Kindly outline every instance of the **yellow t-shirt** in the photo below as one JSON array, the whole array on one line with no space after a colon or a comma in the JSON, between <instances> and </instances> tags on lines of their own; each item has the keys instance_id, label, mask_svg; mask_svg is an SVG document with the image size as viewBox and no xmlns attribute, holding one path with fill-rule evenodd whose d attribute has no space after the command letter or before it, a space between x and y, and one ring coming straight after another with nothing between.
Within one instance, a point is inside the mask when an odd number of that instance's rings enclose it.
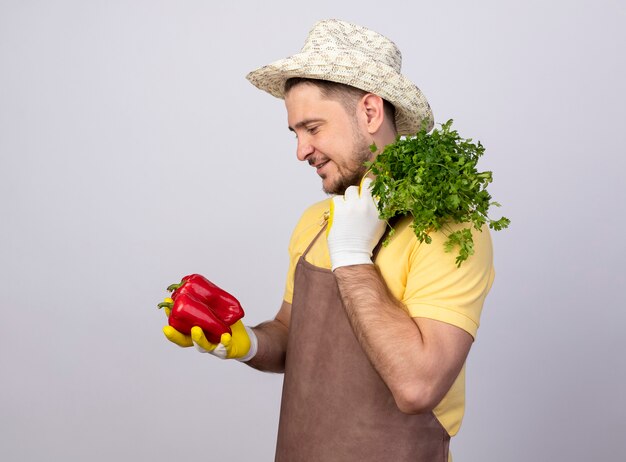
<instances>
[{"instance_id":1,"label":"yellow t-shirt","mask_svg":"<svg viewBox=\"0 0 626 462\"><path fill-rule=\"evenodd\" d=\"M431 233L432 242L428 244L419 242L410 226L411 218L407 217L400 220L395 227L395 232L388 245L380 249L375 261L390 292L404 304L410 316L428 318L448 323L466 331L475 338L485 297L490 289L494 278L491 237L487 226L480 232L472 229L475 253L458 268L455 263L456 252L445 253L443 244L447 238L443 232ZM284 296L286 302L291 303L293 298L294 272L298 260L326 222L325 218L330 208L330 198L308 207L293 232L289 246L290 262ZM465 392L465 366L447 394L434 410L435 415L451 436L458 432L464 412ZM318 267L330 269L331 265L326 239L322 234L305 257L308 262ZM451 231L470 226L451 224Z\"/></svg>"}]
</instances>

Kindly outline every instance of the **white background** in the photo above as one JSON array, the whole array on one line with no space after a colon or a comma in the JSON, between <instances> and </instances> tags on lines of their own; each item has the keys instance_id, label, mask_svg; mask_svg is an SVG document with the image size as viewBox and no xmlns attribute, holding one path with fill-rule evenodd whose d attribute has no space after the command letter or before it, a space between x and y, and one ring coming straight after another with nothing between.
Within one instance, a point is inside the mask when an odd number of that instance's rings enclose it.
<instances>
[{"instance_id":1,"label":"white background","mask_svg":"<svg viewBox=\"0 0 626 462\"><path fill-rule=\"evenodd\" d=\"M453 117L461 135L481 140L487 150L481 168L495 172L490 192L504 206L493 213L512 218L511 229L494 234L497 275L468 364L467 414L462 429L451 445L456 461L564 461L619 460L625 452L624 334L625 313L624 166L626 10L622 1L348 1L286 2L132 1L1 1L0 8L0 278L3 285L0 330L0 446L3 460L125 461L130 460L273 460L282 376L259 373L235 362L224 362L173 346L161 335L164 316L155 308L170 283L191 272L201 272L241 299L251 325L272 317L281 303L290 232L304 207L324 197L315 171L295 159L295 141L288 131L283 103L254 88L243 78L250 70L299 51L314 21L337 17L367 26L393 39L404 53L404 73L426 93L439 123Z\"/></svg>"}]
</instances>

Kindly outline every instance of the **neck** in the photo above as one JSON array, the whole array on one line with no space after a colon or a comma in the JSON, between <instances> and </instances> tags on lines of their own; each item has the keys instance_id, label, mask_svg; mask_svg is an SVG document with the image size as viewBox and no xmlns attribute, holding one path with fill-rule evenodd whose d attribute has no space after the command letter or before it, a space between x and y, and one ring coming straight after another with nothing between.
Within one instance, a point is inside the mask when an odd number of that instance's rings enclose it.
<instances>
[{"instance_id":1,"label":"neck","mask_svg":"<svg viewBox=\"0 0 626 462\"><path fill-rule=\"evenodd\" d=\"M374 154L373 158L383 151L386 146L395 142L397 137L397 132L391 127L385 125L376 133L372 136L374 144L376 145L378 149Z\"/></svg>"}]
</instances>

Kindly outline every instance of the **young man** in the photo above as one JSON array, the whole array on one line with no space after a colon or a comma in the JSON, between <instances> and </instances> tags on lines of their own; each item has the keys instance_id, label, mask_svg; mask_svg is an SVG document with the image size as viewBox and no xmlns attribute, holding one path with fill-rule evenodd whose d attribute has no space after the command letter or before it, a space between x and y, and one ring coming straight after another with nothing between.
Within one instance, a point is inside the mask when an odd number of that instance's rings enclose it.
<instances>
[{"instance_id":1,"label":"young man","mask_svg":"<svg viewBox=\"0 0 626 462\"><path fill-rule=\"evenodd\" d=\"M217 346L208 342L200 328L194 327L189 339L168 326L164 330L169 339L182 346L196 345L199 350L224 358L236 358L257 369L285 373L276 457L280 461L447 461L449 456L449 438L459 430L464 408L464 364L478 327L481 308L494 277L489 231L474 232L475 255L458 269L452 256L443 250L444 233L431 233L432 244L419 243L410 226L410 216L394 224L395 233L387 247L377 246L388 226L378 218L364 162L375 158L368 146L374 144L381 149L400 135L416 134L424 120L432 127L433 120L429 105L419 89L400 73L401 55L394 43L370 30L343 21L327 20L314 25L300 53L251 72L247 77L255 86L285 100L289 127L298 136L297 158L310 164L322 180L323 189L334 196L307 209L295 229L289 246L291 261L283 303L275 319L250 329L239 321Z\"/></svg>"}]
</instances>

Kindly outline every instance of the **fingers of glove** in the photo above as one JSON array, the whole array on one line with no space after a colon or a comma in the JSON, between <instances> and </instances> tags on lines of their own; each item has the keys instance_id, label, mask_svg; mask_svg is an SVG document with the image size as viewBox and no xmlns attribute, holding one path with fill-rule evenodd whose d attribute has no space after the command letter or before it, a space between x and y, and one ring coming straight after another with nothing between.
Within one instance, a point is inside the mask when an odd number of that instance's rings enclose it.
<instances>
[{"instance_id":1,"label":"fingers of glove","mask_svg":"<svg viewBox=\"0 0 626 462\"><path fill-rule=\"evenodd\" d=\"M367 195L371 196L371 184L373 180L367 176L362 179L360 184L359 187L359 194L362 196L367 196Z\"/></svg>"},{"instance_id":2,"label":"fingers of glove","mask_svg":"<svg viewBox=\"0 0 626 462\"><path fill-rule=\"evenodd\" d=\"M221 359L226 359L231 358L228 356L228 352L225 346L220 343L220 344L216 345L216 347L214 350L209 352L211 354Z\"/></svg>"},{"instance_id":3,"label":"fingers of glove","mask_svg":"<svg viewBox=\"0 0 626 462\"><path fill-rule=\"evenodd\" d=\"M346 190L343 197L345 202L358 199L360 191L358 186L349 186Z\"/></svg>"},{"instance_id":4,"label":"fingers of glove","mask_svg":"<svg viewBox=\"0 0 626 462\"><path fill-rule=\"evenodd\" d=\"M191 330L191 337L193 344L199 352L206 353L210 353L218 346L208 341L202 329L198 326L194 326Z\"/></svg>"},{"instance_id":5,"label":"fingers of glove","mask_svg":"<svg viewBox=\"0 0 626 462\"><path fill-rule=\"evenodd\" d=\"M245 356L249 352L251 344L250 338L245 326L241 320L231 325L232 336L223 333L221 342L225 345L228 352L228 358L240 358ZM228 335L228 342L225 344L224 339Z\"/></svg>"},{"instance_id":6,"label":"fingers of glove","mask_svg":"<svg viewBox=\"0 0 626 462\"><path fill-rule=\"evenodd\" d=\"M232 336L228 333L223 333L220 339L220 343L217 345L215 350L211 352L213 354L218 357L222 359L228 359L232 358L232 350L234 345Z\"/></svg>"},{"instance_id":7,"label":"fingers of glove","mask_svg":"<svg viewBox=\"0 0 626 462\"><path fill-rule=\"evenodd\" d=\"M228 350L231 345L232 341L232 336L228 332L221 334L220 342L223 346L224 345Z\"/></svg>"},{"instance_id":8,"label":"fingers of glove","mask_svg":"<svg viewBox=\"0 0 626 462\"><path fill-rule=\"evenodd\" d=\"M168 325L163 328L163 331L167 339L173 343L174 343L181 347L189 347L193 346L193 342L191 337L187 335L181 333L172 327Z\"/></svg>"},{"instance_id":9,"label":"fingers of glove","mask_svg":"<svg viewBox=\"0 0 626 462\"><path fill-rule=\"evenodd\" d=\"M326 233L327 238L331 230L331 228L339 222L343 221L343 217L347 211L353 207L358 199L358 193L355 186L352 186L346 190L346 194L348 194L348 200L344 194L344 196L338 195L333 197L330 203L330 210ZM353 188L350 192L347 191Z\"/></svg>"},{"instance_id":10,"label":"fingers of glove","mask_svg":"<svg viewBox=\"0 0 626 462\"><path fill-rule=\"evenodd\" d=\"M373 180L367 177L364 177L359 187L360 189L360 196L366 204L367 208L377 215L379 214L378 209L378 197L372 195L371 187Z\"/></svg>"},{"instance_id":11,"label":"fingers of glove","mask_svg":"<svg viewBox=\"0 0 626 462\"><path fill-rule=\"evenodd\" d=\"M201 328L194 326L192 329L192 337L194 345L199 352L204 353L208 353L221 359L226 359L228 353L226 347L221 343L213 344L207 340L205 335ZM228 334L223 334L222 337L225 341L227 339L223 336Z\"/></svg>"},{"instance_id":12,"label":"fingers of glove","mask_svg":"<svg viewBox=\"0 0 626 462\"><path fill-rule=\"evenodd\" d=\"M335 202L336 197L330 201L330 207L327 224L325 234L327 239L328 237L331 229L333 225L334 218Z\"/></svg>"}]
</instances>

